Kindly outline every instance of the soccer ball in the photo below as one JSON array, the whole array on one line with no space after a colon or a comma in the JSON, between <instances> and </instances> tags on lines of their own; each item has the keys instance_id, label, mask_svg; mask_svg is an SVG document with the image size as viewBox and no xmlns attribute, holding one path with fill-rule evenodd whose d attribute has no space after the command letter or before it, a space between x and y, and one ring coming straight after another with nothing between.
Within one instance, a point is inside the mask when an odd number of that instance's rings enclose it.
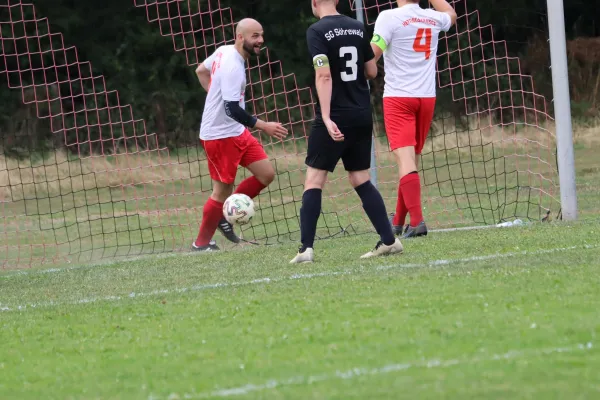
<instances>
[{"instance_id":1,"label":"soccer ball","mask_svg":"<svg viewBox=\"0 0 600 400\"><path fill-rule=\"evenodd\" d=\"M223 214L226 220L231 224L244 225L250 222L255 213L254 204L253 200L248 196L244 194L234 194L228 197L223 206Z\"/></svg>"}]
</instances>

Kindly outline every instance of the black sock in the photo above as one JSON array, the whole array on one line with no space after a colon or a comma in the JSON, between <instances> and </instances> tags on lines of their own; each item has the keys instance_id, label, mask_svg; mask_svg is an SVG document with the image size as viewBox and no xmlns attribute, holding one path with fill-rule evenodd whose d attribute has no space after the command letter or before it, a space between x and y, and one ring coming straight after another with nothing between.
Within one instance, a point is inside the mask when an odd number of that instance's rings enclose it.
<instances>
[{"instance_id":1,"label":"black sock","mask_svg":"<svg viewBox=\"0 0 600 400\"><path fill-rule=\"evenodd\" d=\"M322 189L309 189L303 193L302 206L300 212L301 241L304 248L313 248L316 234L317 224L321 211L322 193Z\"/></svg>"},{"instance_id":2,"label":"black sock","mask_svg":"<svg viewBox=\"0 0 600 400\"><path fill-rule=\"evenodd\" d=\"M384 244L389 246L393 244L395 240L391 225L389 222L385 205L382 197L379 191L374 187L370 181L368 181L363 184L355 188L362 201L363 208L368 216Z\"/></svg>"}]
</instances>

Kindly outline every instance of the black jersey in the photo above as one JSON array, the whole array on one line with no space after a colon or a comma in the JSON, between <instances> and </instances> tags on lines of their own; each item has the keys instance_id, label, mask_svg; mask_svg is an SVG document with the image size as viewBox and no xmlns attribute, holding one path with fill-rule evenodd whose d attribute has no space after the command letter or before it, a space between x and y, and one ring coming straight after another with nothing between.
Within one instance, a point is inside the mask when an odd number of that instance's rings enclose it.
<instances>
[{"instance_id":1,"label":"black jersey","mask_svg":"<svg viewBox=\"0 0 600 400\"><path fill-rule=\"evenodd\" d=\"M307 32L308 48L317 69L320 65L322 55L327 56L332 78L331 119L339 126L353 126L370 124L372 120L370 94L369 88L365 74L365 63L373 59L374 57L364 24L352 18L342 15L327 16L310 26ZM321 121L320 107L317 107L317 121Z\"/></svg>"}]
</instances>

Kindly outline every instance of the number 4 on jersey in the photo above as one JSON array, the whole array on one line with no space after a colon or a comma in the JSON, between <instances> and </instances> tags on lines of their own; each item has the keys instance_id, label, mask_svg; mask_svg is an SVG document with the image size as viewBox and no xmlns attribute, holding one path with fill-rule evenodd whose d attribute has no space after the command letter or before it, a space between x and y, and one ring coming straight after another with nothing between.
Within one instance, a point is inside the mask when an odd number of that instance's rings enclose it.
<instances>
[{"instance_id":1,"label":"number 4 on jersey","mask_svg":"<svg viewBox=\"0 0 600 400\"><path fill-rule=\"evenodd\" d=\"M414 41L413 48L416 52L420 52L425 53L425 59L429 59L431 56L432 28L420 28L417 32L416 37Z\"/></svg>"}]
</instances>

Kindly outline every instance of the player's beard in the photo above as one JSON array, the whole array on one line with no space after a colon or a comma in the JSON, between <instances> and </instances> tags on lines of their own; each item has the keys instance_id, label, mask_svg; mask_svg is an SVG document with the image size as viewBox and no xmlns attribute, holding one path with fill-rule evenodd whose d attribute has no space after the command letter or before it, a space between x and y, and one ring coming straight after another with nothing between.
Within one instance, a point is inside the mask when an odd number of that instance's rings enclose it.
<instances>
[{"instance_id":1,"label":"player's beard","mask_svg":"<svg viewBox=\"0 0 600 400\"><path fill-rule=\"evenodd\" d=\"M259 55L260 53L260 47L255 48L254 44L252 44L246 41L244 41L243 46L244 51L249 55Z\"/></svg>"}]
</instances>

